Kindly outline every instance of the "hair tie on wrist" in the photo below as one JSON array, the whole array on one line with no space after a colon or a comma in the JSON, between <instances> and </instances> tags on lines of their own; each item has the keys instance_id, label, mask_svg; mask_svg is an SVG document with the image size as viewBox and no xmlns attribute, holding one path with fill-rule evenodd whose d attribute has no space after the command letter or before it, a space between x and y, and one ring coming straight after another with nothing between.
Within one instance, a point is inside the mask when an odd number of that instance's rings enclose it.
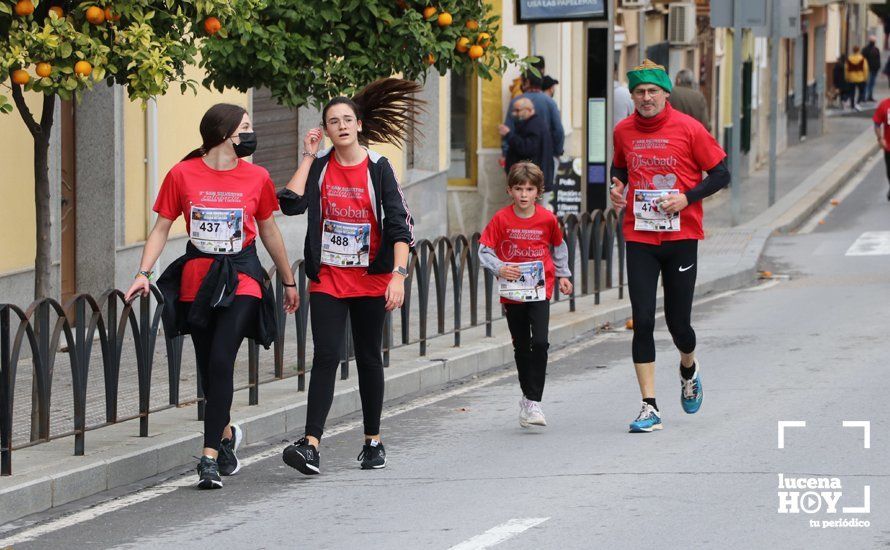
<instances>
[{"instance_id":1,"label":"hair tie on wrist","mask_svg":"<svg viewBox=\"0 0 890 550\"><path fill-rule=\"evenodd\" d=\"M298 287L297 286L296 282L292 284L283 283L281 284L285 287L292 288Z\"/></svg>"}]
</instances>

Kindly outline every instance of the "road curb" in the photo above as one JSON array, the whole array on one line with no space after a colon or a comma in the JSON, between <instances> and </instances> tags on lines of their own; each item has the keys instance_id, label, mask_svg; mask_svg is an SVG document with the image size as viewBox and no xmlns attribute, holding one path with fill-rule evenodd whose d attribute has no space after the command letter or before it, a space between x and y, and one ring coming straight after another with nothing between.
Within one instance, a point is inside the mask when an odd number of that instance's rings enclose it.
<instances>
[{"instance_id":1,"label":"road curb","mask_svg":"<svg viewBox=\"0 0 890 550\"><path fill-rule=\"evenodd\" d=\"M778 201L771 207L741 227L746 228L770 227L773 232L780 234L789 234L801 226L812 214L822 206L880 149L875 142L874 131L869 128Z\"/></svg>"}]
</instances>

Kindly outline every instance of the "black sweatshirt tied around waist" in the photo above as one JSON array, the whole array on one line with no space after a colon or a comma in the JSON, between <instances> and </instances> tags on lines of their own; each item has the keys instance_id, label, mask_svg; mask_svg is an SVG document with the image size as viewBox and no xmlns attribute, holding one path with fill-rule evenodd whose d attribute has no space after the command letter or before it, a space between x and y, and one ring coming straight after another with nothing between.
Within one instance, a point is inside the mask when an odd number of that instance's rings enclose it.
<instances>
[{"instance_id":1,"label":"black sweatshirt tied around waist","mask_svg":"<svg viewBox=\"0 0 890 550\"><path fill-rule=\"evenodd\" d=\"M203 328L208 326L214 308L228 308L234 301L238 284L238 273L243 273L259 283L262 293L262 301L257 321L246 337L251 338L268 349L277 336L277 326L275 320L275 302L269 277L258 259L255 242L236 254L210 254L199 251L192 243L188 242L185 254L178 258L167 267L156 283L165 301L162 318L165 330L170 337L189 334L192 327ZM214 260L201 284L190 309L178 308L182 271L187 261L199 258L208 258Z\"/></svg>"}]
</instances>

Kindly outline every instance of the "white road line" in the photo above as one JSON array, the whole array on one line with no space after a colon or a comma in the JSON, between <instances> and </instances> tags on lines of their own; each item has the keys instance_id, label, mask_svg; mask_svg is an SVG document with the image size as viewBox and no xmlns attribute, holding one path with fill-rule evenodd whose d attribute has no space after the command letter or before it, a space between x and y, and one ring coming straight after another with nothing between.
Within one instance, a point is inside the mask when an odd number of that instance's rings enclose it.
<instances>
[{"instance_id":1,"label":"white road line","mask_svg":"<svg viewBox=\"0 0 890 550\"><path fill-rule=\"evenodd\" d=\"M72 513L22 531L6 539L0 540L0 548L28 542L45 535L141 503L172 492L179 488L194 486L196 482L192 476L183 476L142 490L136 493L112 500L87 509ZM515 376L514 370L506 370L463 385L448 391L416 399L399 406L389 408L382 414L382 419L386 419L449 399L495 383L506 378ZM282 449L278 446L240 460L243 468L263 460L280 456ZM354 421L337 425L324 433L327 438L361 427L362 421ZM584 347L588 346L590 342L584 342Z\"/></svg>"},{"instance_id":2,"label":"white road line","mask_svg":"<svg viewBox=\"0 0 890 550\"><path fill-rule=\"evenodd\" d=\"M0 548L28 542L40 537L155 498L172 492L180 488L195 486L194 477L189 475L170 480L125 496L102 503L87 509L71 513L24 530L6 539L0 539ZM515 370L507 369L502 371L462 385L450 390L415 399L401 405L385 409L380 419L386 419L452 398L498 382L506 378L515 376ZM550 354L549 362L556 362L614 337L617 333L602 333L593 338L566 347ZM278 445L257 454L241 459L242 468L267 459L280 456L282 450ZM362 427L362 421L356 421L339 424L324 433L326 437L331 437ZM711 295L700 300L696 300L696 304L702 304L732 295L740 291L734 290Z\"/></svg>"},{"instance_id":3,"label":"white road line","mask_svg":"<svg viewBox=\"0 0 890 550\"><path fill-rule=\"evenodd\" d=\"M890 231L869 231L861 234L846 252L845 256L863 256L890 255Z\"/></svg>"},{"instance_id":4,"label":"white road line","mask_svg":"<svg viewBox=\"0 0 890 550\"><path fill-rule=\"evenodd\" d=\"M481 534L450 548L449 550L481 550L490 548L526 531L550 519L549 517L546 518L528 518L512 519L506 522L496 526Z\"/></svg>"}]
</instances>

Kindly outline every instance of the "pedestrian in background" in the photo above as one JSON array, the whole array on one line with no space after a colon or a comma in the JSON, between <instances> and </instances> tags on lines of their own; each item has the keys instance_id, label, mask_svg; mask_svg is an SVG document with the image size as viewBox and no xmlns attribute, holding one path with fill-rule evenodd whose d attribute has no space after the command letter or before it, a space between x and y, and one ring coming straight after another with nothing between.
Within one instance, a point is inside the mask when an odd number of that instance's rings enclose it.
<instances>
[{"instance_id":1,"label":"pedestrian in background","mask_svg":"<svg viewBox=\"0 0 890 550\"><path fill-rule=\"evenodd\" d=\"M696 86L694 74L690 69L683 69L677 72L675 79L675 85L670 95L669 101L674 109L691 116L697 120L710 132L710 126L708 110L708 103L704 95L695 88Z\"/></svg>"},{"instance_id":2,"label":"pedestrian in background","mask_svg":"<svg viewBox=\"0 0 890 550\"><path fill-rule=\"evenodd\" d=\"M890 183L890 97L881 101L876 110L873 116L874 129L877 140L883 150L888 183ZM888 201L890 201L890 191L888 191L887 196Z\"/></svg>"},{"instance_id":3,"label":"pedestrian in background","mask_svg":"<svg viewBox=\"0 0 890 550\"><path fill-rule=\"evenodd\" d=\"M542 80L542 91L550 97L553 98L555 95L556 89L556 85L558 85L559 81L553 78L548 75L545 75Z\"/></svg>"},{"instance_id":4,"label":"pedestrian in background","mask_svg":"<svg viewBox=\"0 0 890 550\"><path fill-rule=\"evenodd\" d=\"M874 90L877 78L881 70L881 57L880 50L876 45L877 37L870 34L868 44L863 48L862 53L868 64L868 76L865 93L866 101L874 102Z\"/></svg>"},{"instance_id":5,"label":"pedestrian in background","mask_svg":"<svg viewBox=\"0 0 890 550\"><path fill-rule=\"evenodd\" d=\"M563 156L565 135L558 106L553 98L542 91L543 77L528 72L523 77L523 85L524 93L511 100L503 123L509 130L513 130L515 120L513 116L514 104L518 99L524 97L530 99L533 103L535 112L543 121L549 132L554 156ZM502 165L506 165L506 159L508 146L505 137L502 141ZM543 59L536 68L543 73Z\"/></svg>"},{"instance_id":6,"label":"pedestrian in background","mask_svg":"<svg viewBox=\"0 0 890 550\"><path fill-rule=\"evenodd\" d=\"M554 152L549 131L542 117L538 115L531 100L525 97L520 97L513 104L513 110L511 114L514 120L514 128L512 129L505 125L499 125L499 131L508 146L505 164L505 169L508 174L514 165L522 161L530 161L540 168L544 175L544 188L541 192L545 207L552 210L552 203L555 169Z\"/></svg>"},{"instance_id":7,"label":"pedestrian in background","mask_svg":"<svg viewBox=\"0 0 890 550\"><path fill-rule=\"evenodd\" d=\"M861 53L859 46L853 46L853 52L847 59L845 66L845 76L846 80L851 86L849 93L852 107L857 111L861 111L861 103L865 101L865 93L869 70L868 62Z\"/></svg>"},{"instance_id":8,"label":"pedestrian in background","mask_svg":"<svg viewBox=\"0 0 890 550\"><path fill-rule=\"evenodd\" d=\"M846 55L841 54L838 58L833 68L832 75L832 82L834 87L837 91L837 96L840 102L840 108L844 109L849 98L851 86L846 79Z\"/></svg>"},{"instance_id":9,"label":"pedestrian in background","mask_svg":"<svg viewBox=\"0 0 890 550\"><path fill-rule=\"evenodd\" d=\"M629 89L616 78L613 82L613 129L621 121L634 113L634 104Z\"/></svg>"},{"instance_id":10,"label":"pedestrian in background","mask_svg":"<svg viewBox=\"0 0 890 550\"><path fill-rule=\"evenodd\" d=\"M550 302L558 278L558 289L565 295L572 294L571 272L568 265L568 250L556 217L538 204L544 189L545 178L540 168L529 162L520 162L512 166L507 178L507 192L513 203L497 212L486 226L480 238L479 260L483 267L499 278L499 290L514 348L514 354L522 395L520 401L519 422L523 429L533 425L546 426L546 420L541 407L548 359Z\"/></svg>"}]
</instances>

